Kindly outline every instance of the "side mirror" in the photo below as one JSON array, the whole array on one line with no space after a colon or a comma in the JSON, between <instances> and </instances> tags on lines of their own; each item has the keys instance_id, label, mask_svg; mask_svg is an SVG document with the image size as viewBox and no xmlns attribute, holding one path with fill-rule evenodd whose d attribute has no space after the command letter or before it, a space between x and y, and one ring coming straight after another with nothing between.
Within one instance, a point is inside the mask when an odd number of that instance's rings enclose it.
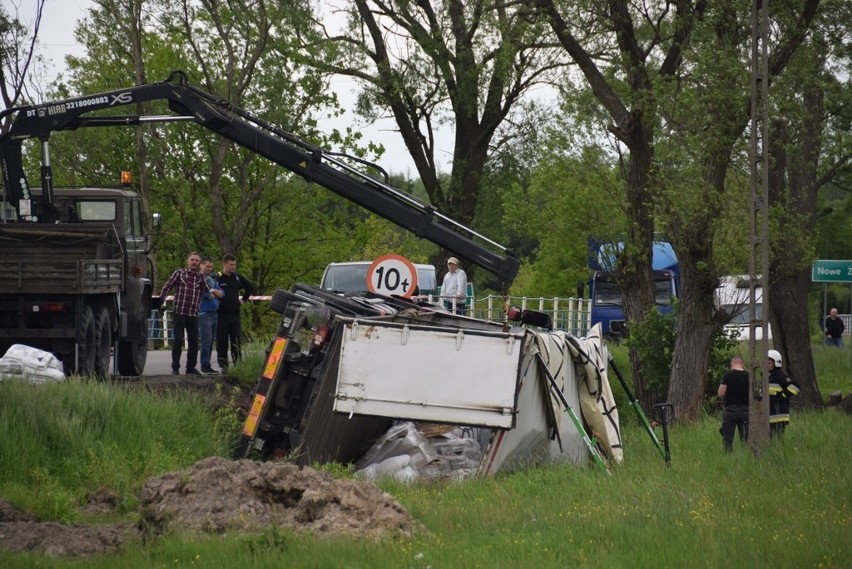
<instances>
[{"instance_id":1,"label":"side mirror","mask_svg":"<svg viewBox=\"0 0 852 569\"><path fill-rule=\"evenodd\" d=\"M158 213L153 213L152 216L152 227L155 232L159 232L161 228L162 222L161 215Z\"/></svg>"}]
</instances>

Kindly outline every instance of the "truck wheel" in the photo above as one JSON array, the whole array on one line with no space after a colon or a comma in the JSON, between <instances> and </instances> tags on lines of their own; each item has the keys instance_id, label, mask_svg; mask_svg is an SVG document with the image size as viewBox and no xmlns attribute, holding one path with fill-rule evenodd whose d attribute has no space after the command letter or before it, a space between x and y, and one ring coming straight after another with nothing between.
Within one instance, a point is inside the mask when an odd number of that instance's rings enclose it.
<instances>
[{"instance_id":1,"label":"truck wheel","mask_svg":"<svg viewBox=\"0 0 852 569\"><path fill-rule=\"evenodd\" d=\"M94 368L96 348L96 324L94 314L91 306L85 306L81 314L80 325L77 337L78 361L76 371L77 374L83 376L91 376L94 372Z\"/></svg>"},{"instance_id":2,"label":"truck wheel","mask_svg":"<svg viewBox=\"0 0 852 569\"><path fill-rule=\"evenodd\" d=\"M284 314L286 308L289 302L294 301L308 302L308 300L284 289L277 289L273 294L270 303L270 308L274 311L280 314Z\"/></svg>"},{"instance_id":3,"label":"truck wheel","mask_svg":"<svg viewBox=\"0 0 852 569\"><path fill-rule=\"evenodd\" d=\"M106 379L109 375L109 367L112 344L112 334L109 313L106 307L102 306L96 309L95 324L95 345L94 368L94 375L100 379Z\"/></svg>"},{"instance_id":4,"label":"truck wheel","mask_svg":"<svg viewBox=\"0 0 852 569\"><path fill-rule=\"evenodd\" d=\"M146 320L143 332L143 338L137 341L122 341L118 342L117 365L119 375L124 376L142 376L147 359L148 343L148 328Z\"/></svg>"}]
</instances>

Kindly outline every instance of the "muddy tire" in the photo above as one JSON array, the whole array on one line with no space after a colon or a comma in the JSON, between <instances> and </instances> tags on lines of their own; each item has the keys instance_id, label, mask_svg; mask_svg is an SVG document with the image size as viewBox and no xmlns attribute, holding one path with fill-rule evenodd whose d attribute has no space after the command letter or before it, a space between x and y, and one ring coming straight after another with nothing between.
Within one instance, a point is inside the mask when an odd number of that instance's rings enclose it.
<instances>
[{"instance_id":1,"label":"muddy tire","mask_svg":"<svg viewBox=\"0 0 852 569\"><path fill-rule=\"evenodd\" d=\"M97 337L95 316L91 306L84 307L80 317L80 323L77 335L77 343L78 357L77 366L75 370L76 374L83 376L90 376L94 373Z\"/></svg>"},{"instance_id":2,"label":"muddy tire","mask_svg":"<svg viewBox=\"0 0 852 569\"><path fill-rule=\"evenodd\" d=\"M118 374L122 376L142 376L147 359L148 343L148 339L147 335L148 331L147 322L144 328L144 337L138 341L120 341L117 348L117 364Z\"/></svg>"},{"instance_id":3,"label":"muddy tire","mask_svg":"<svg viewBox=\"0 0 852 569\"><path fill-rule=\"evenodd\" d=\"M305 299L301 298L294 294L284 289L277 289L273 294L270 304L270 308L277 313L284 314L287 304L292 301L305 301Z\"/></svg>"},{"instance_id":4,"label":"muddy tire","mask_svg":"<svg viewBox=\"0 0 852 569\"><path fill-rule=\"evenodd\" d=\"M100 379L106 379L110 374L109 366L112 346L112 336L111 323L108 309L102 306L95 309L95 342L94 375Z\"/></svg>"}]
</instances>

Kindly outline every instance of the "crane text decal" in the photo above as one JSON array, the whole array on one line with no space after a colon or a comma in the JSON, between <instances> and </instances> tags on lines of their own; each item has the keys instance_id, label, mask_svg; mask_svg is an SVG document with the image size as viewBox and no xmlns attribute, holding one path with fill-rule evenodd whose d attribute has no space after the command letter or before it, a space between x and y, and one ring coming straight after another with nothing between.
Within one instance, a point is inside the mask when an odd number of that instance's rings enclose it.
<instances>
[{"instance_id":1,"label":"crane text decal","mask_svg":"<svg viewBox=\"0 0 852 569\"><path fill-rule=\"evenodd\" d=\"M47 105L27 112L27 116L35 116L36 114L40 117L58 115L74 109L84 109L88 107L102 106L107 104L110 106L126 104L132 102L132 93L126 92L108 96L107 95Z\"/></svg>"}]
</instances>

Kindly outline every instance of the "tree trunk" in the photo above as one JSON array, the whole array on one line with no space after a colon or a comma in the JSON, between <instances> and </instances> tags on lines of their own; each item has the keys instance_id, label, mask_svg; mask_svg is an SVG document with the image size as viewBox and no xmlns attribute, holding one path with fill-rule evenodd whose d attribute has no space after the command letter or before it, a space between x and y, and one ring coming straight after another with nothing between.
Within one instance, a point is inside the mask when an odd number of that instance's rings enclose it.
<instances>
[{"instance_id":1,"label":"tree trunk","mask_svg":"<svg viewBox=\"0 0 852 569\"><path fill-rule=\"evenodd\" d=\"M821 408L822 398L817 382L810 342L809 326L807 314L807 291L810 278L810 271L807 267L795 275L782 277L771 284L770 297L771 308L770 313L773 346L782 354L785 370L800 384L801 392L794 401L800 406L808 408Z\"/></svg>"},{"instance_id":2,"label":"tree trunk","mask_svg":"<svg viewBox=\"0 0 852 569\"><path fill-rule=\"evenodd\" d=\"M627 237L624 249L619 255L616 271L616 275L621 292L628 332L631 326L640 326L654 305L654 290L652 268L652 255L654 232L654 224L651 210L652 206L649 188L649 177L652 154L649 141L642 136L648 132L641 128L641 123L637 120L631 133L632 150L628 166L627 194L628 210L628 226ZM656 402L650 394L645 380L644 369L636 350L630 349L631 368L637 397L647 415Z\"/></svg>"},{"instance_id":3,"label":"tree trunk","mask_svg":"<svg viewBox=\"0 0 852 569\"><path fill-rule=\"evenodd\" d=\"M821 406L822 398L817 384L809 333L807 297L810 279L809 244L813 237L816 221L816 200L819 184L817 176L823 109L823 94L818 85L808 81L801 92L804 114L799 123L788 126L790 119L773 121L769 149L772 166L770 170L770 204L782 206L784 213L778 232L778 240L773 244L770 281L770 319L772 324L773 344L782 354L785 370L795 378L802 389L797 402L800 406L816 408ZM795 148L795 152L788 153L787 148Z\"/></svg>"},{"instance_id":4,"label":"tree trunk","mask_svg":"<svg viewBox=\"0 0 852 569\"><path fill-rule=\"evenodd\" d=\"M681 247L679 251L681 274L679 311L677 325L678 332L676 336L669 381L668 402L673 403L675 416L679 421L692 422L697 420L708 379L707 374L714 335L721 328L723 321L714 306L714 296L718 281L715 271L697 268L708 266L695 261L710 258L709 241L703 238L701 242L694 236L706 236L709 232L691 227L690 236L686 238L691 246ZM715 382L722 378L710 378Z\"/></svg>"}]
</instances>

